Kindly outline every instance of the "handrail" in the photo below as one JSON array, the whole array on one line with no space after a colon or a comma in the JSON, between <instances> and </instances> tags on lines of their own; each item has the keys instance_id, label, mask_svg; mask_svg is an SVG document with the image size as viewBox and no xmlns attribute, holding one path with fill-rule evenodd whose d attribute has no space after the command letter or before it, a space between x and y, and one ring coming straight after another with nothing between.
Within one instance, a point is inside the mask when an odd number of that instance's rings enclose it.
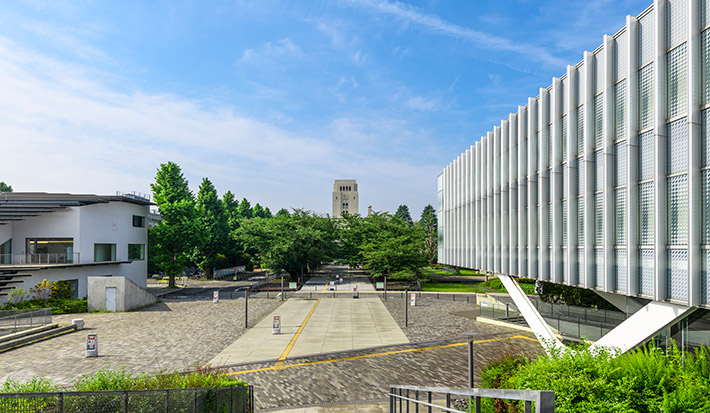
<instances>
[{"instance_id":1,"label":"handrail","mask_svg":"<svg viewBox=\"0 0 710 413\"><path fill-rule=\"evenodd\" d=\"M468 388L428 387L405 385L391 385L389 394L390 398L390 412L397 412L397 400L401 411L402 411L402 401L407 401L406 411L408 411L410 402L415 403L415 407L419 405L427 406L430 413L432 407L440 409L444 411L465 413L465 411L458 410L451 407L451 395L472 397L475 402L475 412L480 413L480 398L490 398L525 401L525 412L532 412L532 403L535 402L535 413L550 413L555 411L555 397L553 391L543 390L531 390ZM446 407L432 403L432 397L433 393L446 395ZM427 393L427 402L418 399L420 392ZM410 398L409 391L415 391L415 398ZM406 391L406 395L402 395L402 391Z\"/></svg>"}]
</instances>

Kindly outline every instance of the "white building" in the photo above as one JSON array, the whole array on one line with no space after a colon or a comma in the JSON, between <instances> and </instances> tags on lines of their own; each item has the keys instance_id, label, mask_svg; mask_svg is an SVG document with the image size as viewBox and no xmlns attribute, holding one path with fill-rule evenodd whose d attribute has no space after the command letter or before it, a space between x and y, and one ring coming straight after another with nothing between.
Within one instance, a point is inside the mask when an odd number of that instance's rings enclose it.
<instances>
[{"instance_id":1,"label":"white building","mask_svg":"<svg viewBox=\"0 0 710 413\"><path fill-rule=\"evenodd\" d=\"M45 279L49 281L68 280L72 283L74 296L81 298L87 296L87 276L123 276L145 289L147 278L147 228L146 224L150 201L136 196L109 196L39 193L0 193L0 303L5 302L13 288L21 288L26 291Z\"/></svg>"},{"instance_id":2,"label":"white building","mask_svg":"<svg viewBox=\"0 0 710 413\"><path fill-rule=\"evenodd\" d=\"M352 179L336 179L333 186L332 201L332 216L335 218L340 218L344 212L351 214L359 214L359 203L358 186L356 180Z\"/></svg>"},{"instance_id":3,"label":"white building","mask_svg":"<svg viewBox=\"0 0 710 413\"><path fill-rule=\"evenodd\" d=\"M598 342L628 350L659 333L676 338L683 345L700 336L707 343L707 327L699 334L692 324L697 319L708 325L710 298L710 132L710 0L658 0L637 17L628 16L624 27L613 36L605 35L602 44L594 52L585 51L582 62L567 66L567 72L532 97L452 162L439 176L439 262L499 274L508 286L509 276L526 277L591 289L612 300L627 297L646 306ZM514 300L537 334L547 338L548 332L534 320L538 315L526 307L525 299L512 292Z\"/></svg>"}]
</instances>

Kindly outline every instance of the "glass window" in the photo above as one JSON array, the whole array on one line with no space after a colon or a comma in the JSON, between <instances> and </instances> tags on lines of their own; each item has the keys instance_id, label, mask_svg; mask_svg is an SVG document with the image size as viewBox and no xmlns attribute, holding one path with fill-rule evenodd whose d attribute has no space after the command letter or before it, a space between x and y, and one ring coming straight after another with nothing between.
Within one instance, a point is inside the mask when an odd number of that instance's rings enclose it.
<instances>
[{"instance_id":1,"label":"glass window","mask_svg":"<svg viewBox=\"0 0 710 413\"><path fill-rule=\"evenodd\" d=\"M579 247L578 250L578 284L580 285L584 285L585 268L584 265L585 260L584 259L584 248Z\"/></svg>"},{"instance_id":2,"label":"glass window","mask_svg":"<svg viewBox=\"0 0 710 413\"><path fill-rule=\"evenodd\" d=\"M577 95L578 97L577 104L578 106L583 104L585 100L585 76L584 63L581 63L578 68L577 72L576 83L576 90L578 91Z\"/></svg>"},{"instance_id":3,"label":"glass window","mask_svg":"<svg viewBox=\"0 0 710 413\"><path fill-rule=\"evenodd\" d=\"M639 186L640 228L640 241L641 245L650 245L654 244L654 193L653 182L648 182Z\"/></svg>"},{"instance_id":4,"label":"glass window","mask_svg":"<svg viewBox=\"0 0 710 413\"><path fill-rule=\"evenodd\" d=\"M687 88L687 46L684 44L667 53L668 67L667 65L668 75L668 117L671 118L687 112L686 102Z\"/></svg>"},{"instance_id":5,"label":"glass window","mask_svg":"<svg viewBox=\"0 0 710 413\"><path fill-rule=\"evenodd\" d=\"M133 227L137 227L144 228L145 226L145 217L141 216L133 215L132 220L132 225Z\"/></svg>"},{"instance_id":6,"label":"glass window","mask_svg":"<svg viewBox=\"0 0 710 413\"><path fill-rule=\"evenodd\" d=\"M595 245L603 245L603 193L598 193L594 195L595 201Z\"/></svg>"},{"instance_id":7,"label":"glass window","mask_svg":"<svg viewBox=\"0 0 710 413\"><path fill-rule=\"evenodd\" d=\"M641 252L641 257L640 280L640 285L639 285L641 294L648 296L654 296L655 287L654 280L655 280L654 273L654 251L650 249L643 249Z\"/></svg>"},{"instance_id":8,"label":"glass window","mask_svg":"<svg viewBox=\"0 0 710 413\"><path fill-rule=\"evenodd\" d=\"M603 190L604 186L604 179L603 170L604 166L603 159L603 150L600 149L594 153L595 182L595 191L599 191Z\"/></svg>"},{"instance_id":9,"label":"glass window","mask_svg":"<svg viewBox=\"0 0 710 413\"><path fill-rule=\"evenodd\" d=\"M701 132L702 156L702 166L710 166L710 110L704 110L701 114L702 127Z\"/></svg>"},{"instance_id":10,"label":"glass window","mask_svg":"<svg viewBox=\"0 0 710 413\"><path fill-rule=\"evenodd\" d=\"M688 164L687 158L688 152L688 142L686 118L683 118L669 124L668 127L668 137L667 142L668 146L667 151L667 170L668 174L679 173L687 170Z\"/></svg>"},{"instance_id":11,"label":"glass window","mask_svg":"<svg viewBox=\"0 0 710 413\"><path fill-rule=\"evenodd\" d=\"M594 82L594 87L595 93L599 93L603 91L605 87L605 71L605 53L602 47L595 55L595 60L594 71L595 75Z\"/></svg>"},{"instance_id":12,"label":"glass window","mask_svg":"<svg viewBox=\"0 0 710 413\"><path fill-rule=\"evenodd\" d=\"M671 299L687 300L688 288L688 253L687 249L674 249L669 251L668 285L668 294Z\"/></svg>"},{"instance_id":13,"label":"glass window","mask_svg":"<svg viewBox=\"0 0 710 413\"><path fill-rule=\"evenodd\" d=\"M622 188L617 190L615 196L616 222L616 245L626 245L626 188Z\"/></svg>"},{"instance_id":14,"label":"glass window","mask_svg":"<svg viewBox=\"0 0 710 413\"><path fill-rule=\"evenodd\" d=\"M655 10L652 10L639 20L639 48L640 66L643 66L650 62L654 59L654 31L655 23L654 18Z\"/></svg>"},{"instance_id":15,"label":"glass window","mask_svg":"<svg viewBox=\"0 0 710 413\"><path fill-rule=\"evenodd\" d=\"M618 81L625 78L627 73L628 63L628 40L629 34L628 30L622 33L616 40L616 53L615 66L615 81L619 82Z\"/></svg>"},{"instance_id":16,"label":"glass window","mask_svg":"<svg viewBox=\"0 0 710 413\"><path fill-rule=\"evenodd\" d=\"M26 238L26 259L28 264L57 264L70 263L74 262L73 255L73 238Z\"/></svg>"},{"instance_id":17,"label":"glass window","mask_svg":"<svg viewBox=\"0 0 710 413\"><path fill-rule=\"evenodd\" d=\"M596 248L595 251L595 261L594 265L595 271L595 286L600 288L604 287L604 250L601 248Z\"/></svg>"},{"instance_id":18,"label":"glass window","mask_svg":"<svg viewBox=\"0 0 710 413\"><path fill-rule=\"evenodd\" d=\"M96 243L98 244L94 244L94 262L116 261L116 244L102 244Z\"/></svg>"},{"instance_id":19,"label":"glass window","mask_svg":"<svg viewBox=\"0 0 710 413\"><path fill-rule=\"evenodd\" d=\"M701 76L702 103L710 103L710 30L705 30L701 35L701 64L702 78ZM705 3L710 5L710 2Z\"/></svg>"},{"instance_id":20,"label":"glass window","mask_svg":"<svg viewBox=\"0 0 710 413\"><path fill-rule=\"evenodd\" d=\"M627 291L627 251L623 249L618 249L616 252L616 290L621 291Z\"/></svg>"},{"instance_id":21,"label":"glass window","mask_svg":"<svg viewBox=\"0 0 710 413\"><path fill-rule=\"evenodd\" d=\"M144 244L128 244L128 259L131 260L144 260L145 258L145 248Z\"/></svg>"},{"instance_id":22,"label":"glass window","mask_svg":"<svg viewBox=\"0 0 710 413\"><path fill-rule=\"evenodd\" d=\"M650 64L639 71L639 129L643 130L653 126L654 116L654 81L653 64Z\"/></svg>"},{"instance_id":23,"label":"glass window","mask_svg":"<svg viewBox=\"0 0 710 413\"><path fill-rule=\"evenodd\" d=\"M561 201L562 215L562 245L565 246L567 245L567 203L566 199Z\"/></svg>"},{"instance_id":24,"label":"glass window","mask_svg":"<svg viewBox=\"0 0 710 413\"><path fill-rule=\"evenodd\" d=\"M585 164L583 160L583 158L578 158L577 161L577 179L578 177L577 186L577 194L584 194L585 186L586 188L584 175L585 171Z\"/></svg>"},{"instance_id":25,"label":"glass window","mask_svg":"<svg viewBox=\"0 0 710 413\"><path fill-rule=\"evenodd\" d=\"M685 41L687 34L687 20L686 16L687 0L669 0L667 10L667 22L668 26L667 31L667 46L669 49Z\"/></svg>"},{"instance_id":26,"label":"glass window","mask_svg":"<svg viewBox=\"0 0 710 413\"><path fill-rule=\"evenodd\" d=\"M688 182L687 175L681 175L668 178L668 241L669 245L686 245L688 241Z\"/></svg>"},{"instance_id":27,"label":"glass window","mask_svg":"<svg viewBox=\"0 0 710 413\"><path fill-rule=\"evenodd\" d=\"M654 151L653 132L649 131L639 136L639 180L642 181L653 178L654 168Z\"/></svg>"},{"instance_id":28,"label":"glass window","mask_svg":"<svg viewBox=\"0 0 710 413\"><path fill-rule=\"evenodd\" d=\"M583 106L579 106L577 114L578 114L577 119L577 155L583 155L584 149L584 113Z\"/></svg>"},{"instance_id":29,"label":"glass window","mask_svg":"<svg viewBox=\"0 0 710 413\"><path fill-rule=\"evenodd\" d=\"M615 166L616 186L627 185L627 152L626 141L622 141L615 145Z\"/></svg>"},{"instance_id":30,"label":"glass window","mask_svg":"<svg viewBox=\"0 0 710 413\"><path fill-rule=\"evenodd\" d=\"M578 210L578 216L577 227L578 239L577 241L578 245L584 245L584 198L580 196L577 200Z\"/></svg>"},{"instance_id":31,"label":"glass window","mask_svg":"<svg viewBox=\"0 0 710 413\"><path fill-rule=\"evenodd\" d=\"M594 113L595 118L594 121L594 147L596 148L601 147L603 143L604 113L604 104L603 99L604 95L600 94L594 98L594 106L595 104Z\"/></svg>"},{"instance_id":32,"label":"glass window","mask_svg":"<svg viewBox=\"0 0 710 413\"><path fill-rule=\"evenodd\" d=\"M566 161L567 159L567 134L568 136L567 129L567 116L563 116L565 117L562 117L562 134L561 141L562 139L561 146L561 158L562 162Z\"/></svg>"},{"instance_id":33,"label":"glass window","mask_svg":"<svg viewBox=\"0 0 710 413\"><path fill-rule=\"evenodd\" d=\"M702 244L710 244L710 170L703 170L701 177L701 187L702 209L703 216L702 217L703 226L702 227Z\"/></svg>"},{"instance_id":34,"label":"glass window","mask_svg":"<svg viewBox=\"0 0 710 413\"><path fill-rule=\"evenodd\" d=\"M626 118L626 82L625 80L618 83L615 87L615 120L616 130L615 139L617 140L625 138L626 126L625 122Z\"/></svg>"}]
</instances>

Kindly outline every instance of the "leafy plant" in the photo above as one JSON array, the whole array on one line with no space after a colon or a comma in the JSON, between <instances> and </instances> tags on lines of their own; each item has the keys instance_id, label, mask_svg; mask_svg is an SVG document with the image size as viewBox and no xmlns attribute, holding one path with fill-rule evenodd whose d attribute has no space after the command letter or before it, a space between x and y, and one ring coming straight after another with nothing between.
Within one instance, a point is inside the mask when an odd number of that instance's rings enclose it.
<instances>
[{"instance_id":1,"label":"leafy plant","mask_svg":"<svg viewBox=\"0 0 710 413\"><path fill-rule=\"evenodd\" d=\"M52 294L52 282L46 281L46 279L36 284L33 288L30 289L30 293L34 295L35 299L42 301L48 301Z\"/></svg>"},{"instance_id":2,"label":"leafy plant","mask_svg":"<svg viewBox=\"0 0 710 413\"><path fill-rule=\"evenodd\" d=\"M20 288L15 288L9 295L9 302L15 304L28 300L30 298L30 294L22 289Z\"/></svg>"}]
</instances>

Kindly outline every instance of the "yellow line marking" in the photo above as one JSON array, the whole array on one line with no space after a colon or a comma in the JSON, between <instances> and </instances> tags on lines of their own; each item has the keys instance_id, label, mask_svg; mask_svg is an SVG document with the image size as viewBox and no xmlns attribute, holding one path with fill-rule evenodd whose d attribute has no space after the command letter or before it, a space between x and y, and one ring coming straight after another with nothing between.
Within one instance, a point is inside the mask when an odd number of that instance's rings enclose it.
<instances>
[{"instance_id":1,"label":"yellow line marking","mask_svg":"<svg viewBox=\"0 0 710 413\"><path fill-rule=\"evenodd\" d=\"M322 292L326 292L326 290L328 285L328 281L327 280L326 284L325 284L323 289Z\"/></svg>"},{"instance_id":2,"label":"yellow line marking","mask_svg":"<svg viewBox=\"0 0 710 413\"><path fill-rule=\"evenodd\" d=\"M363 355L323 360L291 364L287 365L283 364L283 360L280 358L276 365L268 367L227 373L224 375L237 375L258 372L291 368L326 363L359 359L383 356L397 354L452 347L463 346L468 344L468 342L457 343L435 346L410 349L400 350ZM536 339L521 335L474 341L474 344L484 343L516 339L523 339L538 342Z\"/></svg>"},{"instance_id":3,"label":"yellow line marking","mask_svg":"<svg viewBox=\"0 0 710 413\"><path fill-rule=\"evenodd\" d=\"M279 358L274 367L281 367L284 361L294 346L298 338L317 307L321 300L322 299L318 299L302 323L285 349Z\"/></svg>"}]
</instances>

